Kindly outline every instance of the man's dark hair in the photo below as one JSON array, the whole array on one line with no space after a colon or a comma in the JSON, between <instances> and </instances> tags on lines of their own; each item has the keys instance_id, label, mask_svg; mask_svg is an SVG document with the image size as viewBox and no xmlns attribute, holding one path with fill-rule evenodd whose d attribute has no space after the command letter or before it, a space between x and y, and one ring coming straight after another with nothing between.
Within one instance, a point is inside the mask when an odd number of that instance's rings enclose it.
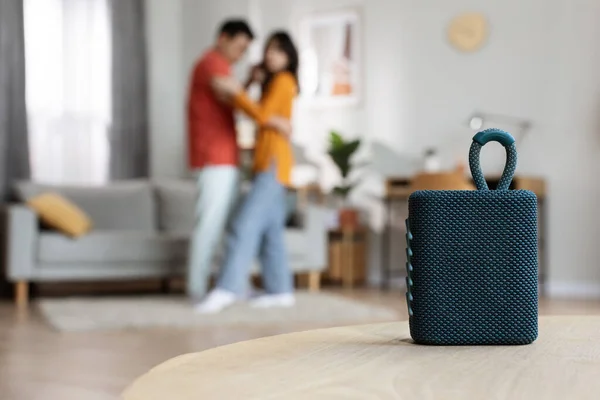
<instances>
[{"instance_id":1,"label":"man's dark hair","mask_svg":"<svg viewBox=\"0 0 600 400\"><path fill-rule=\"evenodd\" d=\"M240 34L248 36L251 40L254 39L254 34L247 22L243 20L239 19L233 20L226 20L221 26L219 30L219 35L225 35L232 38Z\"/></svg>"}]
</instances>

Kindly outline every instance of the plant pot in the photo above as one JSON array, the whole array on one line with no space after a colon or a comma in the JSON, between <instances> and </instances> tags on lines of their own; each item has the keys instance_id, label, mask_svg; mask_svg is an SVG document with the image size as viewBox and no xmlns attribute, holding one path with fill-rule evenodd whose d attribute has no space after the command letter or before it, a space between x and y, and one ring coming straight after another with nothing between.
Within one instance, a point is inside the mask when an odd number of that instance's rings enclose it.
<instances>
[{"instance_id":1,"label":"plant pot","mask_svg":"<svg viewBox=\"0 0 600 400\"><path fill-rule=\"evenodd\" d=\"M340 228L344 229L354 229L358 228L359 224L359 214L358 210L351 208L344 208L339 211L339 224Z\"/></svg>"}]
</instances>

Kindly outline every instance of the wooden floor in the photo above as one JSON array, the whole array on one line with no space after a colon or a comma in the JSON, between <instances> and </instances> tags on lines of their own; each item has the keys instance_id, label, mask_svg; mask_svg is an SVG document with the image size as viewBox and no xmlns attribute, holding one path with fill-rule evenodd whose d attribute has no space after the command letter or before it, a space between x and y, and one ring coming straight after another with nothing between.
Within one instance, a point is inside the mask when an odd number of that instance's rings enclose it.
<instances>
[{"instance_id":1,"label":"wooden floor","mask_svg":"<svg viewBox=\"0 0 600 400\"><path fill-rule=\"evenodd\" d=\"M250 339L325 326L295 326L289 325L264 327L259 329L231 329L221 328L185 330L169 329L130 331L110 333L58 333L50 329L44 322L33 306L28 312L19 312L9 303L0 303L0 399L5 400L98 400L115 399L128 383L152 367L170 358L185 353L201 351L213 347ZM600 315L600 302L580 302L543 300L540 304L540 313L544 315L570 315L577 314ZM342 295L405 310L404 296L401 290L385 293L374 290L357 290L350 292L336 291Z\"/></svg>"}]
</instances>

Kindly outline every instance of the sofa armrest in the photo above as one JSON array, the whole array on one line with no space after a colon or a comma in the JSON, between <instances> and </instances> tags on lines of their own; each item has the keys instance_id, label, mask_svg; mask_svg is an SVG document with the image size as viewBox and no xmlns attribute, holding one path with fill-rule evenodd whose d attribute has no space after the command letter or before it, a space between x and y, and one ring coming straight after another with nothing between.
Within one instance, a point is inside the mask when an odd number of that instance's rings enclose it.
<instances>
[{"instance_id":1,"label":"sofa armrest","mask_svg":"<svg viewBox=\"0 0 600 400\"><path fill-rule=\"evenodd\" d=\"M18 204L10 204L5 207L5 237L4 235L6 254L6 273L9 281L27 280L34 276L34 264L36 244L38 239L39 225L36 214L26 206Z\"/></svg>"},{"instance_id":2,"label":"sofa armrest","mask_svg":"<svg viewBox=\"0 0 600 400\"><path fill-rule=\"evenodd\" d=\"M304 218L305 224L305 234L307 245L307 259L311 265L306 265L312 270L321 271L326 268L328 261L328 224L331 210L327 208L314 205L307 205Z\"/></svg>"}]
</instances>

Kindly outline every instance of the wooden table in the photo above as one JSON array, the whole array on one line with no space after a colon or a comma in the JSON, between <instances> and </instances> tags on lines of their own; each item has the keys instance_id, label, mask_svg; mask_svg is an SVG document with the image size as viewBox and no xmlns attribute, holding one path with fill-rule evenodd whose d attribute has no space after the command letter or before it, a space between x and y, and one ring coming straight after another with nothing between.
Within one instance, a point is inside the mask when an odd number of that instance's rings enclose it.
<instances>
[{"instance_id":1,"label":"wooden table","mask_svg":"<svg viewBox=\"0 0 600 400\"><path fill-rule=\"evenodd\" d=\"M492 399L597 400L600 392L600 317L541 317L540 322L540 337L534 344L526 346L484 347L434 347L411 344L407 322L345 327L303 332L248 341L174 358L155 368L134 382L123 395L125 400L258 399L437 399L451 400Z\"/></svg>"}]
</instances>

